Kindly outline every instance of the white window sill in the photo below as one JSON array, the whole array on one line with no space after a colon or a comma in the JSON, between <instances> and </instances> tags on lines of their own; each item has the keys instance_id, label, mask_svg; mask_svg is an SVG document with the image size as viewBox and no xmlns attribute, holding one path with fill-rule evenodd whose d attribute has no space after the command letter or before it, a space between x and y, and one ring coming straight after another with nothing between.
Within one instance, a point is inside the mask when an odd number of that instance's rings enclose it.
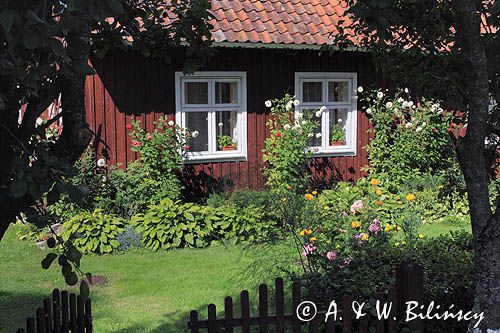
<instances>
[{"instance_id":1,"label":"white window sill","mask_svg":"<svg viewBox=\"0 0 500 333\"><path fill-rule=\"evenodd\" d=\"M247 156L240 152L236 152L238 153L226 154L189 154L184 161L185 164L191 164L211 162L220 162L239 161L243 161L247 159Z\"/></svg>"},{"instance_id":2,"label":"white window sill","mask_svg":"<svg viewBox=\"0 0 500 333\"><path fill-rule=\"evenodd\" d=\"M318 148L318 151L314 151L313 153L313 157L317 157L338 156L356 156L356 152L354 151L352 147L335 147L337 148L326 149Z\"/></svg>"}]
</instances>

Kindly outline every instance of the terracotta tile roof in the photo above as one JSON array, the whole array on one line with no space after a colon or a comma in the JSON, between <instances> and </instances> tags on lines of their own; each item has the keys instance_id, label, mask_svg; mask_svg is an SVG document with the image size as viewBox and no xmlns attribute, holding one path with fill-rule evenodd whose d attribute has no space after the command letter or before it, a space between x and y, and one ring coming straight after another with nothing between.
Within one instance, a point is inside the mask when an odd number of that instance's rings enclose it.
<instances>
[{"instance_id":1,"label":"terracotta tile roof","mask_svg":"<svg viewBox=\"0 0 500 333\"><path fill-rule=\"evenodd\" d=\"M214 27L212 35L215 42L245 43L324 45L331 42L337 30L338 21L342 18L344 10L339 1L321 0L211 0L214 19L210 22Z\"/></svg>"},{"instance_id":2,"label":"terracotta tile roof","mask_svg":"<svg viewBox=\"0 0 500 333\"><path fill-rule=\"evenodd\" d=\"M213 26L212 37L215 42L245 43L322 45L331 43L334 35L338 32L337 28L339 19L348 21L343 15L345 9L338 0L211 0L213 18L210 22ZM175 15L169 11L167 21L175 20Z\"/></svg>"}]
</instances>

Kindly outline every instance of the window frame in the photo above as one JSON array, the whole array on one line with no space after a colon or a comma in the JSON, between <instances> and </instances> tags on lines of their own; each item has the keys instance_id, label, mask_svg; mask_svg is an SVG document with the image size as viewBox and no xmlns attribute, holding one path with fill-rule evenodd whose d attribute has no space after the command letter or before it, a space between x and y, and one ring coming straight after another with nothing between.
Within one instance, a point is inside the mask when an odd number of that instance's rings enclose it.
<instances>
[{"instance_id":1,"label":"window frame","mask_svg":"<svg viewBox=\"0 0 500 333\"><path fill-rule=\"evenodd\" d=\"M185 163L201 161L206 162L213 162L233 160L247 160L247 93L246 72L242 71L202 71L191 74L185 74L182 72L175 72L176 123L183 128L186 124L185 117L186 113L191 111L208 112L208 152L188 152L186 155ZM217 151L216 140L217 134L216 123L216 113L221 111L237 111L237 117L238 149L233 151ZM185 82L208 82L208 104L185 104ZM218 104L215 103L215 82L233 82L238 81L238 86L237 93L238 103Z\"/></svg>"},{"instance_id":2,"label":"window frame","mask_svg":"<svg viewBox=\"0 0 500 333\"><path fill-rule=\"evenodd\" d=\"M296 98L301 102L300 106L296 109L296 113L301 112L305 109L311 108L318 109L322 106L326 106L328 110L322 113L321 120L321 131L322 135L321 139L322 145L311 148L317 148L313 153L314 156L356 156L357 152L357 142L359 138L357 136L357 119L358 115L357 98L357 72L295 72L295 90ZM349 125L346 131L346 138L347 144L342 146L329 146L329 114L331 109L347 109L347 122ZM328 82L345 82L346 80L350 83L349 88L347 101L328 102ZM303 102L302 82L317 82L322 81L322 102Z\"/></svg>"}]
</instances>

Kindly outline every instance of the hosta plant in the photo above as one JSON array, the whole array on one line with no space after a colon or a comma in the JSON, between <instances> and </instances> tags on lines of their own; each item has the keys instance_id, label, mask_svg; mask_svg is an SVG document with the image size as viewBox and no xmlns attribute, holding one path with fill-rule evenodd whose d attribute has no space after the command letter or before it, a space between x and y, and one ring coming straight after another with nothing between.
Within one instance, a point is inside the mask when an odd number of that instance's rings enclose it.
<instances>
[{"instance_id":1,"label":"hosta plant","mask_svg":"<svg viewBox=\"0 0 500 333\"><path fill-rule=\"evenodd\" d=\"M82 212L76 215L64 223L64 230L62 234L63 241L69 241L79 250L83 253L87 253L92 252L101 254L110 253L117 249L120 244L116 237L124 231L124 220L116 216L103 214L102 210L97 209L92 212Z\"/></svg>"}]
</instances>

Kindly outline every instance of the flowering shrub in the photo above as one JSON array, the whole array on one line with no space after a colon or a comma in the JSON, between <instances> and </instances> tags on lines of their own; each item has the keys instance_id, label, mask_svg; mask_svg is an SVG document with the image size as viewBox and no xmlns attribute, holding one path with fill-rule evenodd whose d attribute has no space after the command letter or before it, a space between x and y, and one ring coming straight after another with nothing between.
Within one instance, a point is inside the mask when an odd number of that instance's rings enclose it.
<instances>
[{"instance_id":1,"label":"flowering shrub","mask_svg":"<svg viewBox=\"0 0 500 333\"><path fill-rule=\"evenodd\" d=\"M402 230L403 235L398 236L398 245L412 247L424 236L417 233L417 229L422 224L420 212L418 208L419 194L413 193L396 194L389 191L379 179L374 178L370 180L362 179L355 185L347 183L338 183L334 190L326 190L319 194L315 191L300 196L292 193L283 196L279 204L285 224L289 227L297 243L305 271L317 271L334 266L340 269L346 267L367 244L385 244L391 241L395 234Z\"/></svg>"},{"instance_id":2,"label":"flowering shrub","mask_svg":"<svg viewBox=\"0 0 500 333\"><path fill-rule=\"evenodd\" d=\"M164 197L168 197L174 199L180 196L181 185L175 174L182 169L182 160L189 148L188 142L192 134L175 124L172 120L168 121L165 117L161 117L158 122L155 122L155 128L153 132L148 132L141 128L139 121L133 119L131 124L127 125L132 139L132 151L140 153L140 161L142 170L146 177L154 181L154 185L157 189L157 199L160 200Z\"/></svg>"},{"instance_id":3,"label":"flowering shrub","mask_svg":"<svg viewBox=\"0 0 500 333\"><path fill-rule=\"evenodd\" d=\"M313 134L313 130L317 125L313 120L312 114L308 113L295 112L300 102L288 94L282 99L276 99L272 101L266 101L266 106L271 108L271 119L267 122L270 132L270 137L265 140L265 146L263 159L265 163L264 174L267 178L267 184L272 191L279 192L285 191L290 188L297 190L303 190L307 183L307 162L313 153L308 147L308 140Z\"/></svg>"},{"instance_id":4,"label":"flowering shrub","mask_svg":"<svg viewBox=\"0 0 500 333\"><path fill-rule=\"evenodd\" d=\"M376 174L387 179L389 175L392 181L399 182L425 174L444 176L447 170L456 165L453 148L450 143L449 131L454 129L453 116L450 112L444 111L438 101L422 99L414 101L410 98L407 88L403 91L399 91L392 97L379 90L373 91L364 99L369 106L364 110L368 115L373 126L374 136L367 148L370 164L370 170L372 174Z\"/></svg>"}]
</instances>

